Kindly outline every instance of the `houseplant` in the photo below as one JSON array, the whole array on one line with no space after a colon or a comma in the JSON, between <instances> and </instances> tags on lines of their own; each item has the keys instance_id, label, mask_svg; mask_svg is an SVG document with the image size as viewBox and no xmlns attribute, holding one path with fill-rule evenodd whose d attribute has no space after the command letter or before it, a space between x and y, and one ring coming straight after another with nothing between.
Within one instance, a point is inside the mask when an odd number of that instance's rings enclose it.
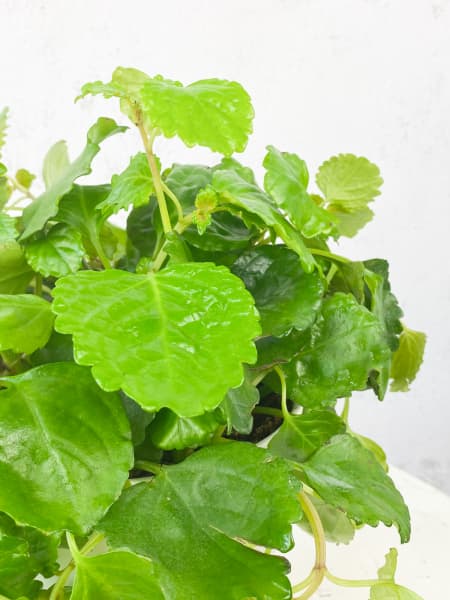
<instances>
[{"instance_id":1,"label":"houseplant","mask_svg":"<svg viewBox=\"0 0 450 600\"><path fill-rule=\"evenodd\" d=\"M378 575L372 581L351 581L330 574L325 565L325 540L348 543L359 525L395 524L404 543L410 536L409 510L388 475L384 453L376 443L352 431L347 420L351 392L369 388L382 400L390 383L392 390L406 390L420 367L425 337L401 324L402 311L390 289L387 262L378 258L359 263L330 252L328 241L355 234L374 216L368 204L378 195L382 180L377 167L366 159L345 153L324 162L316 175L318 194L309 192L307 165L296 155L267 147L264 186L260 188L251 170L230 156L245 149L254 114L247 92L236 82L207 80L187 85L119 67L109 83L86 83L81 95L96 94L119 99L121 110L138 129L144 146L109 184L80 186L75 180L91 171L91 163L105 139L128 129L102 117L89 129L85 149L71 162L64 141L52 146L43 165L44 192L34 197L33 176L24 168L14 174L0 166L0 348L1 352L0 431L0 593L2 598L173 600L311 598L325 576L343 586L362 585L361 597L415 599L419 596L394 582L396 551L391 549ZM309 578L290 587L287 561L271 551L287 552L292 546L291 526L297 522L315 537L316 555ZM215 166L163 164L153 150L160 135L179 138L188 146L200 144L224 156ZM108 220L122 209L129 210L126 232ZM58 548L67 548L72 558L58 565ZM4 144L7 114L0 116L0 145ZM266 450L255 444L275 431ZM340 415L336 408L337 399L346 399Z\"/></svg>"}]
</instances>

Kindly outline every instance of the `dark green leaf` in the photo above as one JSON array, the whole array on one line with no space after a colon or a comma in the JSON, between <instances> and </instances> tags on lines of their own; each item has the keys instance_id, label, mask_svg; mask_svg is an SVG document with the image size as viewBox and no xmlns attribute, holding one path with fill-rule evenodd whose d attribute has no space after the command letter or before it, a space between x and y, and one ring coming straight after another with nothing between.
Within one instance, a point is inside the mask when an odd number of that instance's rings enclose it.
<instances>
[{"instance_id":1,"label":"dark green leaf","mask_svg":"<svg viewBox=\"0 0 450 600\"><path fill-rule=\"evenodd\" d=\"M4 213L0 213L0 244L14 240L18 234L16 228L16 219Z\"/></svg>"},{"instance_id":2,"label":"dark green leaf","mask_svg":"<svg viewBox=\"0 0 450 600\"><path fill-rule=\"evenodd\" d=\"M71 336L67 335L63 335L53 331L46 345L32 354L28 359L32 366L36 366L47 363L62 362L73 362L73 345Z\"/></svg>"},{"instance_id":3,"label":"dark green leaf","mask_svg":"<svg viewBox=\"0 0 450 600\"><path fill-rule=\"evenodd\" d=\"M285 418L282 425L272 438L268 446L270 451L275 454L296 462L303 462L307 459L333 436L339 434L344 433L346 429L346 425L334 412L322 410L314 410L301 415L290 415L290 418Z\"/></svg>"},{"instance_id":4,"label":"dark green leaf","mask_svg":"<svg viewBox=\"0 0 450 600\"><path fill-rule=\"evenodd\" d=\"M227 393L224 399L218 408L220 412L227 424L227 429L229 434L233 430L242 434L248 434L252 431L253 423L252 410L259 401L259 391L251 382L251 376L247 371L243 384L237 388L230 389Z\"/></svg>"},{"instance_id":5,"label":"dark green leaf","mask_svg":"<svg viewBox=\"0 0 450 600\"><path fill-rule=\"evenodd\" d=\"M257 369L264 370L278 364L287 363L291 361L310 340L309 332L301 332L294 330L290 333L282 337L278 338L270 336L258 339L256 343L258 354Z\"/></svg>"},{"instance_id":6,"label":"dark green leaf","mask_svg":"<svg viewBox=\"0 0 450 600\"><path fill-rule=\"evenodd\" d=\"M403 325L399 340L399 346L393 356L390 375L392 379L391 388L392 391L408 391L410 384L414 381L422 363L426 342L426 335L421 332L412 330Z\"/></svg>"},{"instance_id":7,"label":"dark green leaf","mask_svg":"<svg viewBox=\"0 0 450 600\"><path fill-rule=\"evenodd\" d=\"M243 253L233 265L232 272L243 280L247 288L255 299L256 306L260 314L263 335L281 336L294 328L301 330L307 329L312 324L321 305L324 285L317 271L312 273L305 273L302 268L298 257L295 253L283 246L261 246Z\"/></svg>"},{"instance_id":8,"label":"dark green leaf","mask_svg":"<svg viewBox=\"0 0 450 600\"><path fill-rule=\"evenodd\" d=\"M34 240L27 242L25 246L25 255L28 262L33 270L45 276L61 277L77 271L81 267L82 259L85 253L81 235L79 230L63 223L59 223L51 228L46 234Z\"/></svg>"},{"instance_id":9,"label":"dark green leaf","mask_svg":"<svg viewBox=\"0 0 450 600\"><path fill-rule=\"evenodd\" d=\"M252 131L253 109L248 94L237 82L215 79L201 80L184 87L180 82L164 79L160 75L148 80L141 89L141 99L144 113L154 128L160 129L163 135L170 138L176 135L188 146L201 145L228 156L236 152L241 152L245 149L249 135Z\"/></svg>"},{"instance_id":10,"label":"dark green leaf","mask_svg":"<svg viewBox=\"0 0 450 600\"><path fill-rule=\"evenodd\" d=\"M242 381L242 362L253 363L257 357L253 341L260 331L253 300L241 281L224 268L205 263L188 263L173 266L155 274L139 275L113 270L103 272L83 271L59 280L55 289L53 308L57 315L56 329L62 333L70 333L74 336L75 356L80 363L93 366L94 377L104 389L111 391L120 388L147 410L154 411L166 406L181 416L192 417L213 409L220 403L229 388L240 385Z\"/></svg>"},{"instance_id":11,"label":"dark green leaf","mask_svg":"<svg viewBox=\"0 0 450 600\"><path fill-rule=\"evenodd\" d=\"M278 206L286 212L289 218L299 231L306 237L314 237L318 235L332 233L334 229L334 221L331 214L316 204L307 192L309 176L305 162L295 154L281 152L272 146L267 146L268 152L263 162L266 172L264 179L264 186L266 190L272 197Z\"/></svg>"},{"instance_id":12,"label":"dark green leaf","mask_svg":"<svg viewBox=\"0 0 450 600\"><path fill-rule=\"evenodd\" d=\"M71 363L53 363L35 368L20 375L0 379L1 384L7 388L0 391L0 418L2 425L0 436L0 508L18 522L50 532L67 529L79 535L86 534L95 524L119 495L133 462L129 426L118 395L105 393L97 387L88 370Z\"/></svg>"},{"instance_id":13,"label":"dark green leaf","mask_svg":"<svg viewBox=\"0 0 450 600\"><path fill-rule=\"evenodd\" d=\"M355 526L345 513L337 508L326 503L319 497L310 495L308 499L313 503L318 514L323 527L326 540L336 544L348 544L353 540L355 532ZM311 528L307 519L303 519L298 523L301 528L311 534Z\"/></svg>"},{"instance_id":14,"label":"dark green leaf","mask_svg":"<svg viewBox=\"0 0 450 600\"><path fill-rule=\"evenodd\" d=\"M152 422L155 416L154 413L150 413L142 409L141 406L122 392L120 392L122 403L129 421L131 430L133 445L136 446L140 445L145 439L147 426Z\"/></svg>"},{"instance_id":15,"label":"dark green leaf","mask_svg":"<svg viewBox=\"0 0 450 600\"><path fill-rule=\"evenodd\" d=\"M199 600L248 598L286 600L291 597L290 585L286 575L287 566L282 558L261 554L241 544L238 539L286 551L293 545L290 524L300 519L299 504L296 497L299 485L282 459L271 458L265 450L240 442L230 442L201 449L180 464L166 469L149 484L144 483L127 490L109 512L100 527L106 534L108 542L113 548L125 547L152 559L165 596L174 600ZM145 514L146 528L141 526Z\"/></svg>"},{"instance_id":16,"label":"dark green leaf","mask_svg":"<svg viewBox=\"0 0 450 600\"><path fill-rule=\"evenodd\" d=\"M112 135L125 131L126 127L118 126L114 120L102 117L88 130L86 146L78 158L59 171L58 176L48 189L27 207L23 210L23 218L25 229L22 235L22 239L28 238L34 233L41 230L48 220L57 215L59 203L63 196L71 190L76 179L91 172L91 163L100 150L100 143Z\"/></svg>"},{"instance_id":17,"label":"dark green leaf","mask_svg":"<svg viewBox=\"0 0 450 600\"><path fill-rule=\"evenodd\" d=\"M193 164L174 164L165 178L165 182L168 187L177 197L186 213L191 212L195 207L195 200L199 192L210 184L212 180L212 169L206 166Z\"/></svg>"},{"instance_id":18,"label":"dark green leaf","mask_svg":"<svg viewBox=\"0 0 450 600\"><path fill-rule=\"evenodd\" d=\"M190 262L192 261L192 257L188 246L181 236L177 232L173 231L166 235L166 241L163 247L164 250L170 258L169 264L171 266L175 264Z\"/></svg>"},{"instance_id":19,"label":"dark green leaf","mask_svg":"<svg viewBox=\"0 0 450 600\"><path fill-rule=\"evenodd\" d=\"M221 421L215 411L206 413L192 418L180 417L168 409L161 409L148 429L148 434L153 445L158 448L165 450L181 450L187 448L194 448L205 445L210 442L212 437L220 425Z\"/></svg>"},{"instance_id":20,"label":"dark green leaf","mask_svg":"<svg viewBox=\"0 0 450 600\"><path fill-rule=\"evenodd\" d=\"M14 241L0 243L0 294L15 294L24 292L33 276L33 272L25 259L23 252L19 244Z\"/></svg>"},{"instance_id":21,"label":"dark green leaf","mask_svg":"<svg viewBox=\"0 0 450 600\"><path fill-rule=\"evenodd\" d=\"M346 512L349 517L359 522L375 526L381 521L388 526L395 524L399 531L402 543L407 542L410 536L410 521L409 512L401 495L372 453L361 445L356 438L348 434L336 436L326 445L315 452L302 466L308 484L328 503Z\"/></svg>"},{"instance_id":22,"label":"dark green leaf","mask_svg":"<svg viewBox=\"0 0 450 600\"><path fill-rule=\"evenodd\" d=\"M37 296L29 294L18 294L16 295L0 295L0 351L11 350L19 354L21 353L30 354L47 343L53 328L54 316L49 302Z\"/></svg>"},{"instance_id":23,"label":"dark green leaf","mask_svg":"<svg viewBox=\"0 0 450 600\"><path fill-rule=\"evenodd\" d=\"M139 252L140 256L145 256L149 257L153 256L155 249L160 243L162 236L162 230L155 227L155 216L158 211L158 207L156 199L152 198L149 204L133 209L129 215L127 221L127 231L129 239L133 245Z\"/></svg>"},{"instance_id":24,"label":"dark green leaf","mask_svg":"<svg viewBox=\"0 0 450 600\"><path fill-rule=\"evenodd\" d=\"M337 398L350 396L353 391L366 389L369 373L383 370L390 360L390 350L386 342L383 329L377 318L363 306L357 303L353 296L338 293L325 300L319 317L311 330L310 339L291 362L283 367L287 376L289 398L304 406L316 408L334 403Z\"/></svg>"},{"instance_id":25,"label":"dark green leaf","mask_svg":"<svg viewBox=\"0 0 450 600\"><path fill-rule=\"evenodd\" d=\"M329 292L333 293L337 292L350 293L354 296L359 303L363 304L365 297L364 264L361 262L351 262L340 264L337 271L333 277L329 286Z\"/></svg>"}]
</instances>

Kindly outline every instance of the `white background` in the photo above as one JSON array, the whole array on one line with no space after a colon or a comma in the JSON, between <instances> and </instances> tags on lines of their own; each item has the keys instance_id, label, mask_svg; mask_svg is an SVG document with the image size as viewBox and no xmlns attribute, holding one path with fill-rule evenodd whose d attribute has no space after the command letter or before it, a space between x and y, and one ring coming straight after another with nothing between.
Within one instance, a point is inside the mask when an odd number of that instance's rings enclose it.
<instances>
[{"instance_id":1,"label":"white background","mask_svg":"<svg viewBox=\"0 0 450 600\"><path fill-rule=\"evenodd\" d=\"M267 143L298 154L307 161L312 175L323 160L340 151L367 156L380 166L385 182L382 195L375 203L376 218L355 240L342 242L339 251L357 259L389 257L393 287L404 308L407 325L428 332L427 360L410 394L389 394L383 404L363 393L352 402L351 423L354 429L380 441L394 463L450 492L450 461L449 442L450 404L448 394L449 349L448 332L449 285L448 264L450 181L450 3L446 0L229 0L222 2L194 0L72 1L0 0L0 104L12 108L11 131L5 157L12 167L26 167L38 173L47 148L58 139L67 139L73 157L82 148L87 128L101 115L120 117L113 101L94 99L72 104L83 82L98 79L107 80L116 65L135 66L151 74L159 73L186 82L213 76L237 79L250 91L256 110L255 133L242 160L258 170ZM122 170L136 149L137 138L131 133L108 140L96 162L92 181L109 180L111 173ZM185 149L172 140L157 147L166 167L173 161L215 161L209 151Z\"/></svg>"}]
</instances>

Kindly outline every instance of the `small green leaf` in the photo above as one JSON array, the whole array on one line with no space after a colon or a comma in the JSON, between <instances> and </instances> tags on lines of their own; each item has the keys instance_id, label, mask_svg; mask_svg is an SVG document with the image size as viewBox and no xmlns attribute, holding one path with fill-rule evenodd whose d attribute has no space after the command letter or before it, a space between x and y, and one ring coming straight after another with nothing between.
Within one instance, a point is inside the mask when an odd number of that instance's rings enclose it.
<instances>
[{"instance_id":1,"label":"small green leaf","mask_svg":"<svg viewBox=\"0 0 450 600\"><path fill-rule=\"evenodd\" d=\"M363 262L350 262L340 264L336 273L330 283L328 291L332 293L340 292L353 294L358 303L363 304L365 299L365 287L364 274L365 270Z\"/></svg>"},{"instance_id":2,"label":"small green leaf","mask_svg":"<svg viewBox=\"0 0 450 600\"><path fill-rule=\"evenodd\" d=\"M42 585L42 584L34 579L37 574L30 559L29 548L28 543L23 539L11 536L2 536L0 538L0 598L20 599L26 594L25 600L31 599L35 600Z\"/></svg>"},{"instance_id":3,"label":"small green leaf","mask_svg":"<svg viewBox=\"0 0 450 600\"><path fill-rule=\"evenodd\" d=\"M353 540L355 532L355 526L345 513L337 508L326 503L320 498L316 496L310 495L308 499L313 503L318 514L324 530L325 538L328 542L339 544L348 544ZM307 519L302 519L298 524L301 528L309 533L312 533L310 525Z\"/></svg>"},{"instance_id":4,"label":"small green leaf","mask_svg":"<svg viewBox=\"0 0 450 600\"><path fill-rule=\"evenodd\" d=\"M149 165L145 153L139 153L131 158L129 166L119 175L114 175L111 182L112 187L110 195L101 203L97 207L108 214L116 213L123 209L126 210L132 205L138 207L148 203L151 195L154 191L154 187Z\"/></svg>"},{"instance_id":5,"label":"small green leaf","mask_svg":"<svg viewBox=\"0 0 450 600\"><path fill-rule=\"evenodd\" d=\"M158 448L165 450L182 450L186 448L194 448L205 445L210 442L212 437L219 426L221 422L215 412L206 412L199 416L188 418L184 417L180 417L168 409L162 409L158 413L148 429L148 434L153 445Z\"/></svg>"},{"instance_id":6,"label":"small green leaf","mask_svg":"<svg viewBox=\"0 0 450 600\"><path fill-rule=\"evenodd\" d=\"M287 377L289 397L304 406L315 408L333 404L337 398L350 396L353 391L366 389L368 376L372 372L379 372L389 364L391 353L385 339L384 330L376 317L363 306L358 303L352 295L336 293L324 302L318 319L311 329L310 338L292 361L283 367Z\"/></svg>"},{"instance_id":7,"label":"small green leaf","mask_svg":"<svg viewBox=\"0 0 450 600\"><path fill-rule=\"evenodd\" d=\"M8 115L9 109L6 107L0 111L0 158L2 155L2 148L4 147L6 136L6 132L8 125Z\"/></svg>"},{"instance_id":8,"label":"small green leaf","mask_svg":"<svg viewBox=\"0 0 450 600\"><path fill-rule=\"evenodd\" d=\"M355 437L348 434L336 436L326 445L315 452L302 466L307 483L328 503L346 512L348 516L358 522L376 526L381 520L387 527L395 523L399 531L402 543L408 542L410 535L410 521L409 512L401 495L371 452L362 446Z\"/></svg>"},{"instance_id":9,"label":"small green leaf","mask_svg":"<svg viewBox=\"0 0 450 600\"><path fill-rule=\"evenodd\" d=\"M380 583L371 587L370 592L370 600L424 600L423 598L414 592L400 585L393 583Z\"/></svg>"},{"instance_id":10,"label":"small green leaf","mask_svg":"<svg viewBox=\"0 0 450 600\"><path fill-rule=\"evenodd\" d=\"M47 190L28 206L24 209L23 218L25 229L22 235L22 239L26 239L36 232L41 230L48 220L57 215L59 203L63 196L71 190L76 179L91 172L91 163L100 150L100 143L112 135L125 131L126 127L118 126L114 120L101 117L88 131L86 145L82 153L71 163L60 169L55 179Z\"/></svg>"},{"instance_id":11,"label":"small green leaf","mask_svg":"<svg viewBox=\"0 0 450 600\"><path fill-rule=\"evenodd\" d=\"M193 417L215 408L222 400L229 388L240 385L243 379L242 362L252 363L257 358L253 340L260 332L256 310L251 297L240 280L224 268L205 263L188 263L175 265L155 274L139 275L116 270L100 272L82 271L59 280L54 291L53 310L57 313L56 329L62 333L70 333L74 336L75 358L81 364L92 365L94 377L105 390L112 391L120 388L149 412L165 407L169 408L180 416Z\"/></svg>"},{"instance_id":12,"label":"small green leaf","mask_svg":"<svg viewBox=\"0 0 450 600\"><path fill-rule=\"evenodd\" d=\"M394 581L397 565L398 553L395 548L391 548L385 556L385 563L378 571L378 576L380 580L387 581Z\"/></svg>"},{"instance_id":13,"label":"small green leaf","mask_svg":"<svg viewBox=\"0 0 450 600\"><path fill-rule=\"evenodd\" d=\"M336 221L339 234L350 238L354 237L363 227L373 219L374 215L373 211L368 207L363 207L354 212L347 212L333 205L328 208L329 213Z\"/></svg>"},{"instance_id":14,"label":"small green leaf","mask_svg":"<svg viewBox=\"0 0 450 600\"><path fill-rule=\"evenodd\" d=\"M345 424L334 412L322 410L313 410L301 415L292 415L284 420L282 425L271 440L268 447L272 453L296 462L304 462L332 437L345 432L346 428Z\"/></svg>"},{"instance_id":15,"label":"small green leaf","mask_svg":"<svg viewBox=\"0 0 450 600\"><path fill-rule=\"evenodd\" d=\"M238 539L284 551L292 547L291 524L301 518L297 495L300 485L284 460L270 457L265 450L243 442L230 442L203 448L178 465L169 467L156 476L151 484L145 483L126 490L101 523L100 530L104 531L109 545L114 548L127 548L152 559L156 573L166 596L172 600L185 600L190 597L199 600L249 598L284 600L290 597L291 589L286 575L287 565L282 558L260 553L241 544ZM193 553L192 540L196 540ZM146 527L141 526L145 517Z\"/></svg>"},{"instance_id":16,"label":"small green leaf","mask_svg":"<svg viewBox=\"0 0 450 600\"><path fill-rule=\"evenodd\" d=\"M79 555L75 557L76 573L71 596L71 600L141 600L145 599L158 600L164 600L165 596L161 590L155 574L152 562L146 558L142 557L130 552L119 551L90 557Z\"/></svg>"},{"instance_id":17,"label":"small green leaf","mask_svg":"<svg viewBox=\"0 0 450 600\"><path fill-rule=\"evenodd\" d=\"M76 229L63 223L54 226L43 236L26 243L25 248L25 255L28 262L34 271L41 273L44 277L61 277L77 271L81 267L82 259L85 253L80 232Z\"/></svg>"},{"instance_id":18,"label":"small green leaf","mask_svg":"<svg viewBox=\"0 0 450 600\"><path fill-rule=\"evenodd\" d=\"M184 87L180 82L164 79L160 75L148 80L141 89L141 95L143 111L153 127L160 129L164 136L170 138L176 135L188 146L201 145L228 156L236 152L241 152L245 149L249 135L252 131L253 110L249 95L237 82L215 79L201 80Z\"/></svg>"},{"instance_id":19,"label":"small green leaf","mask_svg":"<svg viewBox=\"0 0 450 600\"><path fill-rule=\"evenodd\" d=\"M118 395L105 393L97 387L88 370L71 363L52 363L35 368L20 375L0 379L1 384L7 388L0 391L0 418L2 425L0 436L0 509L21 523L49 532L67 529L78 535L85 535L95 524L119 495L133 462L129 426Z\"/></svg>"},{"instance_id":20,"label":"small green leaf","mask_svg":"<svg viewBox=\"0 0 450 600\"><path fill-rule=\"evenodd\" d=\"M229 434L233 430L242 434L249 434L253 426L253 418L252 413L253 409L259 401L259 391L251 382L251 378L249 372L247 372L243 384L237 388L233 388L228 391L224 399L218 408L227 424L227 429Z\"/></svg>"},{"instance_id":21,"label":"small green leaf","mask_svg":"<svg viewBox=\"0 0 450 600\"><path fill-rule=\"evenodd\" d=\"M47 190L57 183L70 166L70 161L66 141L60 140L51 147L44 158L43 169L43 179Z\"/></svg>"},{"instance_id":22,"label":"small green leaf","mask_svg":"<svg viewBox=\"0 0 450 600\"><path fill-rule=\"evenodd\" d=\"M11 350L17 353L30 354L47 343L53 328L54 316L52 312L50 303L37 296L29 294L18 294L16 295L0 295L0 351Z\"/></svg>"},{"instance_id":23,"label":"small green leaf","mask_svg":"<svg viewBox=\"0 0 450 600\"><path fill-rule=\"evenodd\" d=\"M408 391L410 384L414 381L422 363L426 342L426 335L421 332L412 330L403 325L403 329L399 339L399 346L393 357L390 375L392 379L391 388L392 391Z\"/></svg>"},{"instance_id":24,"label":"small green leaf","mask_svg":"<svg viewBox=\"0 0 450 600\"><path fill-rule=\"evenodd\" d=\"M32 183L36 178L36 176L25 169L20 169L16 172L15 177L16 181L24 188L28 190L31 187Z\"/></svg>"},{"instance_id":25,"label":"small green leaf","mask_svg":"<svg viewBox=\"0 0 450 600\"><path fill-rule=\"evenodd\" d=\"M296 254L284 246L261 246L243 253L232 266L232 272L243 280L247 288L255 299L255 303L261 317L263 335L281 336L294 328L301 330L307 329L312 324L321 305L324 286L321 278L317 271L312 273L305 273Z\"/></svg>"},{"instance_id":26,"label":"small green leaf","mask_svg":"<svg viewBox=\"0 0 450 600\"><path fill-rule=\"evenodd\" d=\"M234 205L256 216L275 231L278 236L293 250L299 255L304 270L309 273L314 269L315 261L303 241L301 235L283 217L272 203L270 198L257 186L248 182L233 170L219 170L214 173L212 187L221 194L221 203Z\"/></svg>"},{"instance_id":27,"label":"small green leaf","mask_svg":"<svg viewBox=\"0 0 450 600\"><path fill-rule=\"evenodd\" d=\"M23 252L19 244L13 241L0 243L0 294L15 294L24 292L33 276L33 272L26 260Z\"/></svg>"},{"instance_id":28,"label":"small green leaf","mask_svg":"<svg viewBox=\"0 0 450 600\"><path fill-rule=\"evenodd\" d=\"M230 157L224 157L220 162L211 169L212 172L219 170L229 170L233 171L241 178L252 184L257 184L256 179L254 173L251 168L245 166L235 159Z\"/></svg>"},{"instance_id":29,"label":"small green leaf","mask_svg":"<svg viewBox=\"0 0 450 600\"><path fill-rule=\"evenodd\" d=\"M16 219L4 213L0 213L0 244L14 240L17 237L18 233L16 229Z\"/></svg>"},{"instance_id":30,"label":"small green leaf","mask_svg":"<svg viewBox=\"0 0 450 600\"><path fill-rule=\"evenodd\" d=\"M331 214L316 204L307 192L309 176L305 162L295 154L281 152L272 146L267 146L268 152L263 162L266 172L264 179L264 186L268 194L270 194L280 208L285 210L290 220L303 235L308 238L332 233L334 229L334 221Z\"/></svg>"}]
</instances>

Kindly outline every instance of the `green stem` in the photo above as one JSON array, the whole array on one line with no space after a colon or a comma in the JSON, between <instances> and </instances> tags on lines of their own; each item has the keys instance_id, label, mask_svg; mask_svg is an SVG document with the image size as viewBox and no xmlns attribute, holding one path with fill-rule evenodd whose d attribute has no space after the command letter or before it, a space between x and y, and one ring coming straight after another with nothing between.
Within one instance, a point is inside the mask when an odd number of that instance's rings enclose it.
<instances>
[{"instance_id":1,"label":"green stem","mask_svg":"<svg viewBox=\"0 0 450 600\"><path fill-rule=\"evenodd\" d=\"M258 405L253 409L253 413L258 414L265 414L273 416L280 418L284 417L282 410L278 409L279 408L260 406Z\"/></svg>"},{"instance_id":2,"label":"green stem","mask_svg":"<svg viewBox=\"0 0 450 600\"><path fill-rule=\"evenodd\" d=\"M42 275L38 273L35 276L35 295L40 296L42 296L42 290L43 292L42 283Z\"/></svg>"},{"instance_id":3,"label":"green stem","mask_svg":"<svg viewBox=\"0 0 450 600\"><path fill-rule=\"evenodd\" d=\"M342 420L348 425L349 412L350 406L350 398L345 398L344 405L341 415Z\"/></svg>"},{"instance_id":4,"label":"green stem","mask_svg":"<svg viewBox=\"0 0 450 600\"><path fill-rule=\"evenodd\" d=\"M151 271L155 272L159 271L161 267L166 259L168 255L163 246L159 251L156 256L152 264ZM180 234L192 223L193 213L190 214L182 218L182 220L178 222L174 229L176 233Z\"/></svg>"},{"instance_id":5,"label":"green stem","mask_svg":"<svg viewBox=\"0 0 450 600\"><path fill-rule=\"evenodd\" d=\"M308 248L311 253L311 254L324 257L337 262L345 263L349 263L352 261L351 260L336 254L324 250L313 248Z\"/></svg>"},{"instance_id":6,"label":"green stem","mask_svg":"<svg viewBox=\"0 0 450 600\"><path fill-rule=\"evenodd\" d=\"M86 555L90 553L104 538L104 534L100 533L96 534L94 534L86 543L81 549L79 552L82 555Z\"/></svg>"},{"instance_id":7,"label":"green stem","mask_svg":"<svg viewBox=\"0 0 450 600\"><path fill-rule=\"evenodd\" d=\"M337 273L338 269L338 268L335 263L332 263L330 267L326 277L327 285L329 286L335 274Z\"/></svg>"},{"instance_id":8,"label":"green stem","mask_svg":"<svg viewBox=\"0 0 450 600\"><path fill-rule=\"evenodd\" d=\"M351 580L338 577L331 574L326 568L325 572L325 576L328 580L337 585L343 587L370 587L380 582L381 581L376 579L358 580Z\"/></svg>"},{"instance_id":9,"label":"green stem","mask_svg":"<svg viewBox=\"0 0 450 600\"><path fill-rule=\"evenodd\" d=\"M256 387L266 376L270 371L272 369L268 369L258 373L255 377L251 382L252 385Z\"/></svg>"},{"instance_id":10,"label":"green stem","mask_svg":"<svg viewBox=\"0 0 450 600\"><path fill-rule=\"evenodd\" d=\"M98 256L102 264L105 269L111 269L112 265L105 252L97 236L94 237L90 239Z\"/></svg>"},{"instance_id":11,"label":"green stem","mask_svg":"<svg viewBox=\"0 0 450 600\"><path fill-rule=\"evenodd\" d=\"M309 586L315 577L315 573L316 573L314 569L312 569L308 576L303 580L297 584L293 586L292 590L294 594L295 593L299 592Z\"/></svg>"},{"instance_id":12,"label":"green stem","mask_svg":"<svg viewBox=\"0 0 450 600\"><path fill-rule=\"evenodd\" d=\"M13 188L21 192L28 198L34 201L36 198L29 190L16 181L16 179L11 177L8 177L8 179Z\"/></svg>"},{"instance_id":13,"label":"green stem","mask_svg":"<svg viewBox=\"0 0 450 600\"><path fill-rule=\"evenodd\" d=\"M152 473L156 475L160 474L162 471L162 466L150 461L143 460L139 460L135 462L135 468L143 470Z\"/></svg>"},{"instance_id":14,"label":"green stem","mask_svg":"<svg viewBox=\"0 0 450 600\"><path fill-rule=\"evenodd\" d=\"M175 206L177 210L178 217L178 221L181 222L182 221L184 216L183 213L183 209L180 202L177 197L163 181L161 181L163 191L165 192L167 196L171 199Z\"/></svg>"},{"instance_id":15,"label":"green stem","mask_svg":"<svg viewBox=\"0 0 450 600\"><path fill-rule=\"evenodd\" d=\"M287 392L286 381L285 376L282 370L279 366L274 366L274 370L277 374L280 380L281 388L281 408L284 419L290 419L291 417L290 413L287 406Z\"/></svg>"}]
</instances>

